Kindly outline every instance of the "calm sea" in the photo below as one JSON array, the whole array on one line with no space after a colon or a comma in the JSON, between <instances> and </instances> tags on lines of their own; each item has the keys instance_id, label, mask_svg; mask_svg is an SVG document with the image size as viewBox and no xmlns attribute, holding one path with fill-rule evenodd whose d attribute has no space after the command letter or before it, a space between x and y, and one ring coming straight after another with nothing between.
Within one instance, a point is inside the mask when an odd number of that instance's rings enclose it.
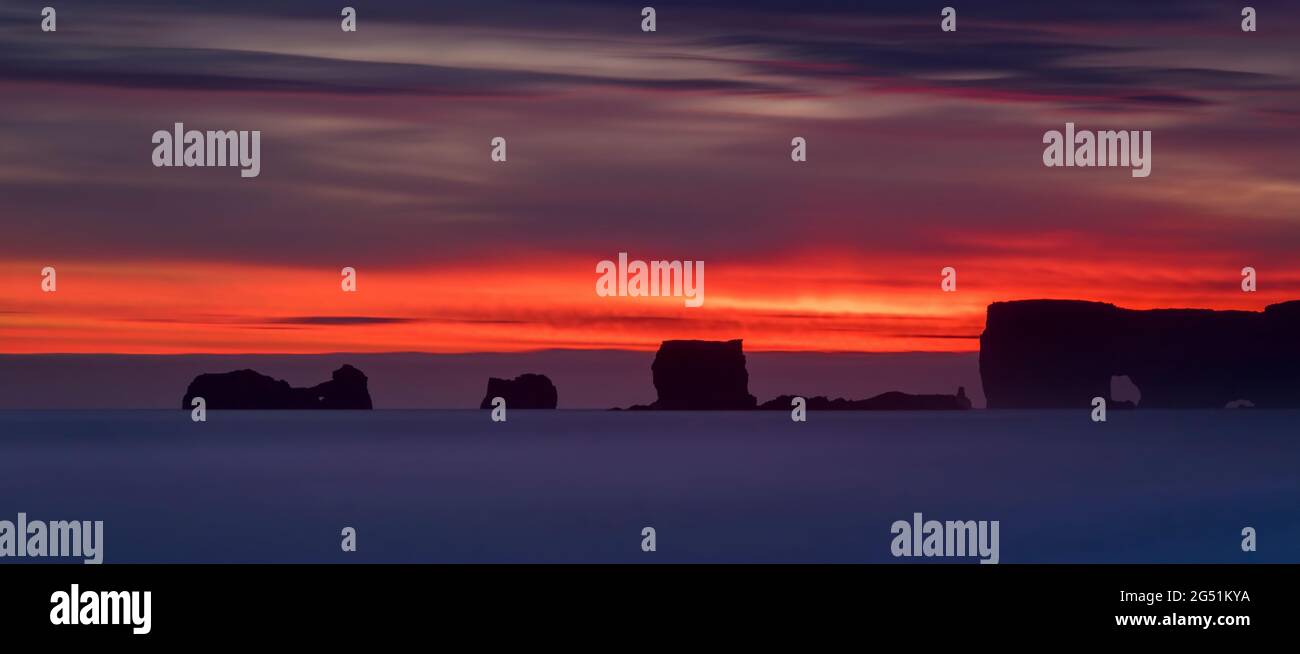
<instances>
[{"instance_id":1,"label":"calm sea","mask_svg":"<svg viewBox=\"0 0 1300 654\"><path fill-rule=\"evenodd\" d=\"M206 423L193 423L185 411L0 411L0 520L15 521L18 511L38 520L104 520L105 562L890 562L891 524L916 512L937 520L999 520L1001 562L1300 562L1300 411L1112 411L1108 423L1095 424L1081 411L981 411L811 414L807 423L792 423L787 412L718 413L510 412L507 423L493 423L480 411L210 412ZM342 553L340 531L349 525L358 532L358 552ZM1257 529L1258 552L1241 552L1241 529ZM641 552L641 531L656 528L657 552Z\"/></svg>"}]
</instances>

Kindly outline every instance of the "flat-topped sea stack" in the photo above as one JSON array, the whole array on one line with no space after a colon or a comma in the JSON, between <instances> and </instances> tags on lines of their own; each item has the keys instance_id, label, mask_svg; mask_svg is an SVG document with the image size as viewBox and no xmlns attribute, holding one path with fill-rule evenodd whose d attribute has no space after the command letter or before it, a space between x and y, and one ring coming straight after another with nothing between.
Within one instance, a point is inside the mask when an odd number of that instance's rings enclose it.
<instances>
[{"instance_id":1,"label":"flat-topped sea stack","mask_svg":"<svg viewBox=\"0 0 1300 654\"><path fill-rule=\"evenodd\" d=\"M333 372L330 380L309 388L291 387L287 381L275 379L248 369L222 373L201 374L191 382L182 401L182 408L189 411L193 397L203 397L208 410L369 410L373 408L366 375L351 365L345 365Z\"/></svg>"},{"instance_id":2,"label":"flat-topped sea stack","mask_svg":"<svg viewBox=\"0 0 1300 654\"><path fill-rule=\"evenodd\" d=\"M486 394L480 405L480 409L491 409L493 397L503 397L508 409L557 409L558 393L556 387L546 375L527 373L513 379L489 378Z\"/></svg>"},{"instance_id":3,"label":"flat-topped sea stack","mask_svg":"<svg viewBox=\"0 0 1300 654\"><path fill-rule=\"evenodd\" d=\"M1271 305L1261 312L1193 309L1128 310L1104 303L1068 300L1035 300L994 303L988 307L985 331L981 335L980 371L988 408L1087 408L1094 397L1110 398L1111 376L1127 376L1141 393L1140 408L1221 408L1244 399L1259 408L1300 408L1300 300Z\"/></svg>"},{"instance_id":4,"label":"flat-topped sea stack","mask_svg":"<svg viewBox=\"0 0 1300 654\"><path fill-rule=\"evenodd\" d=\"M661 410L753 410L757 404L756 398L748 392L748 375L741 339L726 341L680 340L663 341L651 366L654 384L658 399L647 408Z\"/></svg>"}]
</instances>

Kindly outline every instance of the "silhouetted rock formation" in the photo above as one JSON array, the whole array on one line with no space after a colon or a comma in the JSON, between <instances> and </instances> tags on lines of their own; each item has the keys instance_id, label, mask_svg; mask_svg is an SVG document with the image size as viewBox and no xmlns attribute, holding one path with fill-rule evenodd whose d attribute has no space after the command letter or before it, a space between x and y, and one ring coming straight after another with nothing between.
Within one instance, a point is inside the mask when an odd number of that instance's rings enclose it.
<instances>
[{"instance_id":1,"label":"silhouetted rock formation","mask_svg":"<svg viewBox=\"0 0 1300 654\"><path fill-rule=\"evenodd\" d=\"M193 397L203 397L208 410L369 410L373 408L368 389L367 378L362 372L350 365L345 365L332 373L332 379L309 388L295 388L284 382L248 369L224 373L200 374L190 384L182 402L182 408L189 411Z\"/></svg>"},{"instance_id":2,"label":"silhouetted rock formation","mask_svg":"<svg viewBox=\"0 0 1300 654\"><path fill-rule=\"evenodd\" d=\"M829 399L825 396L805 397L808 411L871 411L894 410L926 411L941 410L966 410L971 408L971 402L966 396L964 387L959 387L956 395L932 394L910 394L894 391L884 393L867 399L857 400L848 400L843 398ZM762 404L757 408L765 410L792 410L793 395L783 395Z\"/></svg>"},{"instance_id":3,"label":"silhouetted rock formation","mask_svg":"<svg viewBox=\"0 0 1300 654\"><path fill-rule=\"evenodd\" d=\"M743 410L756 408L757 399L748 393L748 377L741 339L728 341L670 340L662 343L652 364L653 382L659 398L648 407L631 407L664 410Z\"/></svg>"},{"instance_id":4,"label":"silhouetted rock formation","mask_svg":"<svg viewBox=\"0 0 1300 654\"><path fill-rule=\"evenodd\" d=\"M1220 408L1233 401L1247 397L1258 407L1300 407L1300 300L1270 306L1261 312L1188 309L1126 310L1110 304L1083 301L1037 300L990 304L984 332L981 337L980 368L988 408L1087 408L1093 397L1109 397L1111 376L1126 374L1140 390L1142 408Z\"/></svg>"},{"instance_id":5,"label":"silhouetted rock formation","mask_svg":"<svg viewBox=\"0 0 1300 654\"><path fill-rule=\"evenodd\" d=\"M557 409L558 391L549 378L544 375L528 373L510 380L493 377L489 379L486 394L480 405L480 409L491 409L493 397L503 397L508 409Z\"/></svg>"},{"instance_id":6,"label":"silhouetted rock formation","mask_svg":"<svg viewBox=\"0 0 1300 654\"><path fill-rule=\"evenodd\" d=\"M663 341L652 365L654 385L659 397L652 405L632 405L628 410L791 410L792 395L782 395L759 406L755 397L748 393L748 376L742 341L738 339L729 341L676 340ZM807 410L960 410L972 408L963 388L959 388L957 395L914 395L898 392L889 392L864 400L829 399L823 396L808 398Z\"/></svg>"}]
</instances>

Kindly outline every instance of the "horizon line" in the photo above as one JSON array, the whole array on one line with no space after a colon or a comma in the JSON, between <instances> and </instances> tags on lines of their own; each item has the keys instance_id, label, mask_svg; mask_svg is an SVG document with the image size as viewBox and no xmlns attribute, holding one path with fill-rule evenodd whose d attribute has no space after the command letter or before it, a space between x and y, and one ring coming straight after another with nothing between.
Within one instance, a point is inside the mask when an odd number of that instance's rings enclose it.
<instances>
[{"instance_id":1,"label":"horizon line","mask_svg":"<svg viewBox=\"0 0 1300 654\"><path fill-rule=\"evenodd\" d=\"M659 351L657 347L644 349L624 348L545 348L525 350L445 352L415 351L376 351L372 352L338 351L305 353L299 352L245 352L231 353L209 352L158 353L118 352L0 352L0 356L20 357L61 356L117 356L150 357L217 356L226 357L257 356L311 357L316 356L369 356L386 355L461 356L533 354L552 352L576 353L601 352L651 353ZM814 354L837 355L854 354L877 355L906 354L960 354L969 355L978 354L978 350L771 350L760 349L754 350L746 349L744 354ZM669 339L674 340L711 340L707 339ZM963 338L976 339L980 337L973 336Z\"/></svg>"}]
</instances>

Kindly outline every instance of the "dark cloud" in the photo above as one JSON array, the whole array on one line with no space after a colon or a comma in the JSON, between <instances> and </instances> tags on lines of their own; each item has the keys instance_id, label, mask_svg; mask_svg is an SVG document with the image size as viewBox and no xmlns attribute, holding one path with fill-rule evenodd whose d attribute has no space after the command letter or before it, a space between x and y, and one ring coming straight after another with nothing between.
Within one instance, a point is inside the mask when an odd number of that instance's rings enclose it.
<instances>
[{"instance_id":1,"label":"dark cloud","mask_svg":"<svg viewBox=\"0 0 1300 654\"><path fill-rule=\"evenodd\" d=\"M1049 69L1072 57L1127 51L1131 49L1112 46L1026 41L1004 41L968 40L952 43L932 34L919 41L904 41L881 39L873 40L832 38L817 39L769 33L765 34L739 34L713 38L708 41L717 46L753 46L786 55L797 60L842 65L835 68L809 68L813 74L834 75L859 74L865 71L890 71L893 75L904 76L975 71L1022 72Z\"/></svg>"},{"instance_id":2,"label":"dark cloud","mask_svg":"<svg viewBox=\"0 0 1300 654\"><path fill-rule=\"evenodd\" d=\"M832 23L744 21L736 25L704 19L674 24L666 39L693 38L695 43L718 48L745 46L773 54L755 61L738 61L755 73L813 79L907 80L909 90L1014 92L1049 101L1089 95L1124 104L1194 107L1213 103L1202 94L1214 90L1294 88L1294 81L1265 74L1198 68L1082 65L1077 60L1094 55L1134 54L1153 47L1131 40L1126 46L1070 41L1052 30L1085 17L1116 19L1127 25L1143 20L1198 20L1211 29L1230 11L1216 2L1156 2L1048 3L1011 1L984 4L970 13L997 24L955 37L939 33L929 15L922 31L892 24L849 35ZM652 79L530 71L526 60L515 69L484 69L352 60L217 49L89 45L82 44L55 48L38 39L0 39L0 80L41 81L146 89L472 97L520 97L585 86L668 91L755 93L799 93L797 87L750 79L684 78ZM413 23L447 26L435 18L471 18L484 27L523 21L534 36L553 28L541 17L615 9L611 3L550 3L540 10L535 3L498 2L499 11L484 11L480 2L421 3L386 3L380 14ZM717 0L692 7L754 15L789 13L796 19L845 13L867 24L889 18L921 17L913 2L730 2ZM324 16L320 3L201 2L186 4L187 11L273 19ZM157 12L159 21L184 21L172 3L139 1L114 5L118 19ZM568 31L607 36L606 23L578 21ZM975 73L979 80L961 79ZM662 7L670 15L677 7Z\"/></svg>"},{"instance_id":3,"label":"dark cloud","mask_svg":"<svg viewBox=\"0 0 1300 654\"><path fill-rule=\"evenodd\" d=\"M1230 70L1084 64L1088 57L1103 55L1128 55L1140 58L1143 47L1049 41L1045 35L1019 40L947 42L931 34L913 41L881 40L799 39L763 34L721 36L708 42L720 46L744 45L775 53L777 58L745 62L755 71L768 74L796 74L802 77L861 81L867 87L903 84L908 92L965 93L976 96L1016 93L1024 100L1053 101L1101 107L1095 100L1111 100L1110 110L1119 110L1134 105L1163 105L1169 107L1199 107L1215 103L1201 94L1212 91L1295 91L1297 81L1277 75Z\"/></svg>"},{"instance_id":4,"label":"dark cloud","mask_svg":"<svg viewBox=\"0 0 1300 654\"><path fill-rule=\"evenodd\" d=\"M1123 100L1139 103L1173 106L1206 106L1214 103L1210 101L1199 98L1175 94L1149 94L1147 95L1137 95L1122 97Z\"/></svg>"},{"instance_id":5,"label":"dark cloud","mask_svg":"<svg viewBox=\"0 0 1300 654\"><path fill-rule=\"evenodd\" d=\"M639 16L640 7L650 3L630 3L619 0L577 0L542 2L532 0L389 0L381 3L354 3L366 16L377 15L380 19L438 23L551 24L557 26L572 25L575 19L606 14ZM1115 21L1140 22L1209 22L1227 13L1230 18L1236 16L1242 5L1218 0L1090 0L1086 2L1046 2L1042 0L995 0L959 8L960 15L968 19L1007 22L1069 21L1107 24ZM843 18L909 20L936 24L941 4L932 5L909 0L693 0L653 4L670 21L682 14L694 16L707 12L727 14L804 16L829 15ZM212 11L303 18L337 15L337 8L312 0L197 0L186 4ZM1251 5L1271 16L1295 16L1294 3L1283 0L1254 0ZM131 0L115 3L138 8L169 9L177 4L172 0Z\"/></svg>"},{"instance_id":6,"label":"dark cloud","mask_svg":"<svg viewBox=\"0 0 1300 654\"><path fill-rule=\"evenodd\" d=\"M268 320L269 324L286 325L376 325L405 324L417 321L409 318L363 316L298 316Z\"/></svg>"},{"instance_id":7,"label":"dark cloud","mask_svg":"<svg viewBox=\"0 0 1300 654\"><path fill-rule=\"evenodd\" d=\"M1082 223L1128 236L1156 224L1148 215L1175 213L1191 234L1217 225L1213 211L1088 193L1086 182L1106 173L1076 174L1068 188L1038 167L1040 126L1023 125L1014 103L1097 111L1133 110L1199 120L1181 152L1210 154L1262 179L1294 172L1281 157L1295 136L1261 131L1252 101L1276 123L1294 119L1295 80L1252 68L1247 56L1172 67L1159 38L1106 35L1107 21L1126 29L1145 19L1178 20L1232 33L1238 9L1217 3L981 3L961 16L987 21L949 38L937 31L937 8L909 2L709 2L660 6L661 32L648 38L634 29L640 6L623 3L393 2L358 7L366 20L508 28L520 39L522 58L477 69L195 47L153 48L147 38L121 46L81 43L94 11L126 25L266 17L266 28L243 43L275 45L277 17L319 17L323 31L338 39L337 8L314 2L61 2L58 41L38 35L31 21L40 8L0 9L0 17L27 31L0 33L0 78L8 91L32 80L63 82L69 89L33 85L0 105L1 190L7 205L0 256L145 260L180 256L201 260L396 267L537 251L605 257L631 244L666 257L778 256L794 241L852 245L860 251L916 255L934 247L923 227L960 233L970 225L998 234ZM264 129L264 167L258 181L242 180L228 170L160 170L148 166L149 133L176 120L195 126ZM1297 234L1288 224L1255 222L1234 227L1237 239L1293 251ZM813 143L812 176L789 173L788 132L796 128ZM859 118L850 112L888 94L906 95L916 112ZM572 40L593 56L591 67L528 60ZM498 133L510 136L510 167L488 169L486 142ZM1175 164L1176 126L1161 131L1157 167ZM1053 33L1084 16L1108 17L1087 31ZM440 46L414 39L393 46L423 56ZM476 55L499 40L477 44L467 35L464 45ZM1262 4L1260 14L1277 21L1284 13ZM925 94L964 101L925 104ZM1216 138L1225 122L1242 131ZM922 27L874 24L905 19ZM1253 36L1233 40L1245 54ZM857 81L864 93L840 92ZM1068 201L1086 192L1088 204Z\"/></svg>"},{"instance_id":8,"label":"dark cloud","mask_svg":"<svg viewBox=\"0 0 1300 654\"><path fill-rule=\"evenodd\" d=\"M523 70L474 69L429 65L362 61L216 49L86 46L65 50L29 42L23 45L0 41L0 59L7 64L0 68L0 80L39 81L126 88L177 91L246 91L364 95L414 95L468 97L524 97L551 89L591 86L673 91L774 92L781 90L773 86L740 80L712 79L644 79L548 73Z\"/></svg>"}]
</instances>

